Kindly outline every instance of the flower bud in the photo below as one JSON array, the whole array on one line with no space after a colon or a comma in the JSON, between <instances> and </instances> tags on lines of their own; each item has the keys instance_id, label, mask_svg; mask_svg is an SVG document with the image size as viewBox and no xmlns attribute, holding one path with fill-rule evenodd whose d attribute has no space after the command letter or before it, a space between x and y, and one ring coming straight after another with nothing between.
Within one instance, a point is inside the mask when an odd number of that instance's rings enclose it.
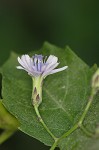
<instances>
[{"instance_id":1,"label":"flower bud","mask_svg":"<svg viewBox=\"0 0 99 150\"><path fill-rule=\"evenodd\" d=\"M92 89L93 87L96 91L99 90L99 67L93 76L92 79Z\"/></svg>"}]
</instances>

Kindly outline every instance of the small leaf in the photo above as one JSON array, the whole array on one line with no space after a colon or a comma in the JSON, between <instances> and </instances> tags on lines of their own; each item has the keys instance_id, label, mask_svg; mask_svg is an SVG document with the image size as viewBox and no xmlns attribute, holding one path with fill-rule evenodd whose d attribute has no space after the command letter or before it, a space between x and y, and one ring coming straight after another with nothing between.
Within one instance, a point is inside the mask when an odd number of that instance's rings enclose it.
<instances>
[{"instance_id":1,"label":"small leaf","mask_svg":"<svg viewBox=\"0 0 99 150\"><path fill-rule=\"evenodd\" d=\"M69 47L62 49L52 45L48 43L45 43L42 49L37 51L33 51L32 55L36 53L45 55L49 56L50 54L59 57L60 67L63 66L68 65L68 69L62 72L48 76L44 81L43 92L43 102L39 109L42 117L44 121L48 127L56 137L60 137L62 135L77 123L87 103L88 98L90 94L90 84L92 75L95 69L90 69L88 65L82 61L79 57L74 54ZM19 129L29 135L36 138L42 142L47 145L53 145L53 140L40 123L36 116L31 100L32 86L32 81L25 71L21 70L17 70L16 67L18 64L17 59L18 55L13 53L9 59L2 67L2 74L3 78L2 83L2 92L3 102L6 108L20 121L21 125ZM79 150L77 149L87 150L86 147L88 146L92 149L92 141L96 142L97 148L95 149L93 144L93 150L98 150L99 148L97 141L92 139L88 137L79 129L78 129L68 137L60 142L59 147L63 150L69 149L70 150ZM87 129L94 132L97 121L99 124L99 105L98 94L92 106L85 119L84 124Z\"/></svg>"}]
</instances>

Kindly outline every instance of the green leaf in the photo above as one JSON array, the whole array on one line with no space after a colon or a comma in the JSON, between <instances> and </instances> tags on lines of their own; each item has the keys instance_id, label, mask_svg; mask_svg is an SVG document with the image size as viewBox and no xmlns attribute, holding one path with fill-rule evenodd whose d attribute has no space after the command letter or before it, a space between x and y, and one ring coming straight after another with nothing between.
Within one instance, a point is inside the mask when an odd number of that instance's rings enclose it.
<instances>
[{"instance_id":1,"label":"green leaf","mask_svg":"<svg viewBox=\"0 0 99 150\"><path fill-rule=\"evenodd\" d=\"M20 124L19 123L14 116L11 115L5 108L2 104L2 102L0 99L0 127L1 129L12 130L17 130L17 128L18 128Z\"/></svg>"},{"instance_id":2,"label":"green leaf","mask_svg":"<svg viewBox=\"0 0 99 150\"><path fill-rule=\"evenodd\" d=\"M33 51L32 55L36 53L45 55L49 56L50 54L54 55L58 57L60 62L60 67L62 66L69 65L68 69L62 72L48 76L44 81L43 92L43 101L39 109L42 117L44 121L53 134L57 137L59 137L65 133L77 123L82 114L87 103L90 92L90 86L92 74L94 73L95 68L92 69L77 56L71 51L69 47L62 49L52 45L48 43L45 43L42 49L37 51ZM32 86L32 81L30 76L28 76L26 72L22 70L17 70L16 67L18 64L17 59L18 55L13 53L9 59L2 67L2 74L3 78L2 83L2 91L3 103L8 110L20 121L21 125L19 129L29 135L39 140L47 145L52 145L54 141L53 140L40 123L34 111L31 100ZM78 129L71 134L71 135L64 139L59 143L59 147L63 150L77 150L81 149L83 150L87 150L89 145L89 149L95 150L99 150L99 139L96 140L92 138L87 137L85 133L80 129ZM84 124L88 131L95 132L96 124L99 123L99 101L97 95L85 119ZM96 148L92 142L93 140L96 146ZM93 144L93 149L92 147Z\"/></svg>"}]
</instances>

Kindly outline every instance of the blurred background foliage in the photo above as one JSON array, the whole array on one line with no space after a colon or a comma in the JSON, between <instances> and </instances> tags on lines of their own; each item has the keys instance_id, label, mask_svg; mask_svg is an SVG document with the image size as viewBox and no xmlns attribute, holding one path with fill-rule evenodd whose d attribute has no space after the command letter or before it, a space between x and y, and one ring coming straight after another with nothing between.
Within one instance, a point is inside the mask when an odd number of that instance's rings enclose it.
<instances>
[{"instance_id":1,"label":"blurred background foliage","mask_svg":"<svg viewBox=\"0 0 99 150\"><path fill-rule=\"evenodd\" d=\"M95 63L99 64L99 7L99 1L95 0L23 0L1 0L0 3L0 66L7 60L9 56L11 51L14 51L21 54L30 52L30 51L41 48L44 41L47 41L58 46L63 47L68 44L87 64L91 66ZM18 131L14 136L1 146L0 145L0 150L22 150L20 149L29 150L35 149L42 150L48 150L49 148L45 146L41 143L34 139Z\"/></svg>"}]
</instances>

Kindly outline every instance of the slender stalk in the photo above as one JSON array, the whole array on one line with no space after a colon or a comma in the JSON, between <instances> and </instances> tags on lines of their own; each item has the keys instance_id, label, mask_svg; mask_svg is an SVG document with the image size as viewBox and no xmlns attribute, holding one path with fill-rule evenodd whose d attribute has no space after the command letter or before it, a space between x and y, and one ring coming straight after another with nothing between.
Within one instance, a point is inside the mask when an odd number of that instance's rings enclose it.
<instances>
[{"instance_id":1,"label":"slender stalk","mask_svg":"<svg viewBox=\"0 0 99 150\"><path fill-rule=\"evenodd\" d=\"M54 135L49 129L44 122L39 112L38 106L39 106L36 101L34 102L36 103L33 103L35 111L37 115L39 120L43 126L50 135L54 140L55 141L51 148L50 149L50 150L54 150L57 146L60 141L64 138L65 138L75 131L77 128L81 128L83 131L84 132L87 134L85 135L92 136L93 134L87 131L83 126L84 125L82 125L87 113L88 113L88 111L91 105L93 100L96 93L96 92L95 88L92 88L91 94L87 104L82 115L81 116L79 120L70 130L63 134L60 138L56 138ZM35 99L35 97L33 98Z\"/></svg>"},{"instance_id":2,"label":"slender stalk","mask_svg":"<svg viewBox=\"0 0 99 150\"><path fill-rule=\"evenodd\" d=\"M37 78L32 78L33 82L33 87L32 96L33 104L36 114L38 118L38 119L44 128L54 140L55 143L54 144L55 147L54 148L55 148L57 144L56 143L57 139L54 135L49 129L43 120L41 116L38 108L42 101L42 90L43 78L41 77L35 77ZM55 149L51 149L53 150Z\"/></svg>"},{"instance_id":3,"label":"slender stalk","mask_svg":"<svg viewBox=\"0 0 99 150\"><path fill-rule=\"evenodd\" d=\"M37 106L35 105L34 104L34 108L39 120L43 126L53 139L56 140L57 139L49 129L44 122L40 114Z\"/></svg>"},{"instance_id":4,"label":"slender stalk","mask_svg":"<svg viewBox=\"0 0 99 150\"><path fill-rule=\"evenodd\" d=\"M80 127L88 136L92 136L92 133L88 132L83 126L82 124L89 109L92 103L94 97L96 93L97 92L93 89L92 88L91 95L88 102L82 115L78 123L76 124L68 131L60 137L57 143L64 138L66 138L68 136L78 128Z\"/></svg>"},{"instance_id":5,"label":"slender stalk","mask_svg":"<svg viewBox=\"0 0 99 150\"><path fill-rule=\"evenodd\" d=\"M78 124L75 125L68 131L64 134L58 139L55 141L50 150L54 150L57 146L58 144L62 139L67 137L68 136L78 128Z\"/></svg>"},{"instance_id":6,"label":"slender stalk","mask_svg":"<svg viewBox=\"0 0 99 150\"><path fill-rule=\"evenodd\" d=\"M54 143L50 149L50 150L54 150L56 148L59 141L59 139L57 139Z\"/></svg>"},{"instance_id":7,"label":"slender stalk","mask_svg":"<svg viewBox=\"0 0 99 150\"><path fill-rule=\"evenodd\" d=\"M88 102L82 115L79 121L79 126L81 126L83 121L84 121L84 119L92 103L94 97L96 93L94 89L93 88Z\"/></svg>"},{"instance_id":8,"label":"slender stalk","mask_svg":"<svg viewBox=\"0 0 99 150\"><path fill-rule=\"evenodd\" d=\"M59 141L62 139L67 137L68 136L78 128L78 124L75 124L71 129L64 134L59 138Z\"/></svg>"}]
</instances>

